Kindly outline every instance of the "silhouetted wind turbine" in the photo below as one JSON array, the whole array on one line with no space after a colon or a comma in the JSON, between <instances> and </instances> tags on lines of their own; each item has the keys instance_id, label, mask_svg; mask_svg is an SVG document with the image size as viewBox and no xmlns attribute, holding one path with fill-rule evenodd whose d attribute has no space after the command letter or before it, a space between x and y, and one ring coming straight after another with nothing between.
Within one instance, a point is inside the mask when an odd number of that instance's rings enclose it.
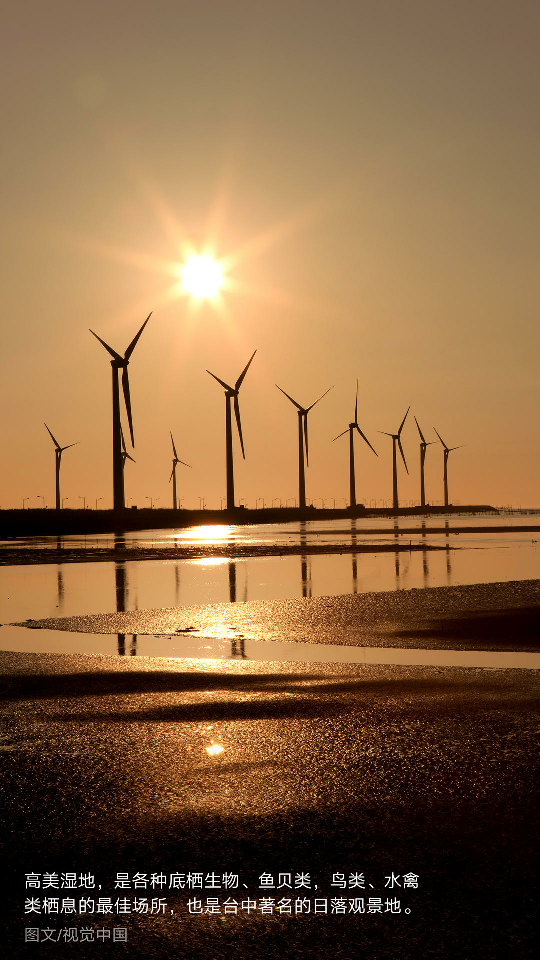
<instances>
[{"instance_id":1,"label":"silhouetted wind turbine","mask_svg":"<svg viewBox=\"0 0 540 960\"><path fill-rule=\"evenodd\" d=\"M232 440L231 400L234 400L234 410L243 458L245 459L245 454L243 442L238 396L239 390L257 350L255 350L244 369L235 383L234 387L230 386L208 370L207 371L219 384L225 388L226 408L226 474L227 496L227 510L234 509L235 504L234 499L233 447Z\"/></svg>"},{"instance_id":2,"label":"silhouetted wind turbine","mask_svg":"<svg viewBox=\"0 0 540 960\"><path fill-rule=\"evenodd\" d=\"M305 485L305 465L309 465L308 452L308 440L307 417L310 411L332 388L330 388L313 403L307 408L303 407L281 388L276 384L277 388L291 401L298 411L298 435L299 467L299 507L304 510L306 506ZM304 459L304 449L305 451L305 462Z\"/></svg>"},{"instance_id":3,"label":"silhouetted wind turbine","mask_svg":"<svg viewBox=\"0 0 540 960\"><path fill-rule=\"evenodd\" d=\"M122 386L132 445L134 447L134 438L131 409L129 382L127 367L135 347L152 313L150 313L122 357L93 331L89 330L105 348L113 358L111 362L112 372L113 428L113 506L116 511L125 509L123 469L126 457L123 457L119 386L119 370L122 369Z\"/></svg>"},{"instance_id":4,"label":"silhouetted wind turbine","mask_svg":"<svg viewBox=\"0 0 540 960\"><path fill-rule=\"evenodd\" d=\"M435 441L426 442L418 423L416 417L414 417L420 437L420 469L421 491L421 507L423 508L426 506L425 493L424 469L427 445L431 445Z\"/></svg>"},{"instance_id":5,"label":"silhouetted wind turbine","mask_svg":"<svg viewBox=\"0 0 540 960\"><path fill-rule=\"evenodd\" d=\"M459 449L466 445L461 445L450 449L445 443L435 428L434 429L444 449L444 470L443 474L444 478L444 506L449 507L448 488L448 482L447 469L449 453L454 450Z\"/></svg>"},{"instance_id":6,"label":"silhouetted wind turbine","mask_svg":"<svg viewBox=\"0 0 540 960\"><path fill-rule=\"evenodd\" d=\"M176 467L178 463L190 467L190 465L178 459L176 450L172 434L172 432L170 432L171 439L172 443L173 453L172 470L169 482L173 481L173 509L178 510L177 499L176 476Z\"/></svg>"},{"instance_id":7,"label":"silhouetted wind turbine","mask_svg":"<svg viewBox=\"0 0 540 960\"><path fill-rule=\"evenodd\" d=\"M376 455L378 455L363 433L360 429L357 420L358 392L358 379L357 381L354 422L349 423L349 427L334 439L335 440L349 432L350 448L350 508L356 507L355 467L354 456L354 430L356 429L360 435Z\"/></svg>"},{"instance_id":8,"label":"silhouetted wind turbine","mask_svg":"<svg viewBox=\"0 0 540 960\"><path fill-rule=\"evenodd\" d=\"M60 471L61 459L63 451L81 442L78 442L62 447L58 443L45 422L46 428L55 446L56 489L56 508L58 511L61 507L60 490Z\"/></svg>"},{"instance_id":9,"label":"silhouetted wind turbine","mask_svg":"<svg viewBox=\"0 0 540 960\"><path fill-rule=\"evenodd\" d=\"M396 447L398 446L407 472L408 474L408 470L400 438L403 427L410 408L409 406L397 433L398 434L394 434L382 431L377 431L393 438L393 510L396 511L399 509L397 476L397 458Z\"/></svg>"},{"instance_id":10,"label":"silhouetted wind turbine","mask_svg":"<svg viewBox=\"0 0 540 960\"><path fill-rule=\"evenodd\" d=\"M120 428L121 435L122 451L122 466L124 469L126 459L130 459L133 463L137 462L131 457L127 451L123 431L121 426Z\"/></svg>"}]
</instances>

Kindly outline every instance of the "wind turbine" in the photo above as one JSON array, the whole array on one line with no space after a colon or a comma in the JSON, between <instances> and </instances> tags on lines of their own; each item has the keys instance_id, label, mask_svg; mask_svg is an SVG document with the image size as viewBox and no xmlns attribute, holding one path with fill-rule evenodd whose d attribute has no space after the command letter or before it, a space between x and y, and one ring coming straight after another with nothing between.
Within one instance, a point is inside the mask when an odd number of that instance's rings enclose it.
<instances>
[{"instance_id":1,"label":"wind turbine","mask_svg":"<svg viewBox=\"0 0 540 960\"><path fill-rule=\"evenodd\" d=\"M61 459L63 451L79 443L79 441L61 448L45 422L46 428L51 437L55 446L56 485L56 510L60 510L61 506L60 491L60 469Z\"/></svg>"},{"instance_id":2,"label":"wind turbine","mask_svg":"<svg viewBox=\"0 0 540 960\"><path fill-rule=\"evenodd\" d=\"M354 422L349 423L349 428L333 439L336 440L349 432L350 468L350 508L356 507L355 465L354 458L354 430L356 429L360 435L376 455L378 455L363 433L360 429L357 420L358 394L358 379L357 381L356 396L354 418Z\"/></svg>"},{"instance_id":3,"label":"wind turbine","mask_svg":"<svg viewBox=\"0 0 540 960\"><path fill-rule=\"evenodd\" d=\"M459 449L466 445L461 445L450 449L444 442L437 430L434 428L435 431L444 449L444 506L449 507L448 488L448 484L447 469L449 453L454 450Z\"/></svg>"},{"instance_id":4,"label":"wind turbine","mask_svg":"<svg viewBox=\"0 0 540 960\"><path fill-rule=\"evenodd\" d=\"M298 410L298 440L299 462L299 505L300 509L305 509L306 505L305 486L305 465L309 465L308 452L308 440L307 417L310 411L332 388L330 388L313 403L307 408L303 407L281 388L276 384L277 388L285 395ZM305 462L304 459L304 449L305 451Z\"/></svg>"},{"instance_id":5,"label":"wind turbine","mask_svg":"<svg viewBox=\"0 0 540 960\"><path fill-rule=\"evenodd\" d=\"M255 350L244 369L235 383L234 387L230 386L208 370L207 371L219 384L225 388L226 408L226 476L227 498L227 509L231 510L235 508L234 493L233 454L232 431L231 400L234 400L234 410L243 458L245 459L245 454L243 442L238 396L239 390L257 350Z\"/></svg>"},{"instance_id":6,"label":"wind turbine","mask_svg":"<svg viewBox=\"0 0 540 960\"><path fill-rule=\"evenodd\" d=\"M112 357L111 363L112 373L113 427L113 504L114 510L123 510L125 506L123 469L126 457L123 456L119 385L119 370L122 369L122 386L132 445L134 447L134 438L131 409L129 382L127 367L135 347L152 313L150 313L136 335L127 348L123 357L114 350L92 330L89 330L106 349Z\"/></svg>"},{"instance_id":7,"label":"wind turbine","mask_svg":"<svg viewBox=\"0 0 540 960\"><path fill-rule=\"evenodd\" d=\"M393 438L393 510L395 513L399 509L397 477L397 456L396 447L398 446L407 472L408 474L408 470L400 438L403 427L410 408L409 406L396 435L394 434L382 431L377 431Z\"/></svg>"},{"instance_id":8,"label":"wind turbine","mask_svg":"<svg viewBox=\"0 0 540 960\"><path fill-rule=\"evenodd\" d=\"M425 492L424 469L427 445L431 445L435 441L426 442L418 423L416 417L414 417L420 437L420 467L421 489L421 507L425 509L426 503L425 496Z\"/></svg>"},{"instance_id":9,"label":"wind turbine","mask_svg":"<svg viewBox=\"0 0 540 960\"><path fill-rule=\"evenodd\" d=\"M130 459L133 463L137 462L131 457L127 451L123 432L122 427L120 427L122 448L122 469L126 468L125 467L125 463L126 459Z\"/></svg>"},{"instance_id":10,"label":"wind turbine","mask_svg":"<svg viewBox=\"0 0 540 960\"><path fill-rule=\"evenodd\" d=\"M172 470L169 482L173 481L173 509L178 510L177 501L176 474L176 467L178 463L189 467L191 466L178 459L176 450L172 434L172 432L170 432L171 439L172 443L173 453Z\"/></svg>"}]
</instances>

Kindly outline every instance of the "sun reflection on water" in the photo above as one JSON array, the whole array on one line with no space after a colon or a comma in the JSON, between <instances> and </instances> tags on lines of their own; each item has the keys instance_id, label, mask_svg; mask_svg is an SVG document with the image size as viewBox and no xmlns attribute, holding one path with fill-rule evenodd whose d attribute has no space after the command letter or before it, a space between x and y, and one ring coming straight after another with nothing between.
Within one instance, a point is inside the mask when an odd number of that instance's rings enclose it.
<instances>
[{"instance_id":1,"label":"sun reflection on water","mask_svg":"<svg viewBox=\"0 0 540 960\"><path fill-rule=\"evenodd\" d=\"M231 539L232 535L232 531L230 527L226 525L210 525L206 526L199 526L177 534L178 538L186 540L195 540L200 543L209 545L223 543Z\"/></svg>"},{"instance_id":2,"label":"sun reflection on water","mask_svg":"<svg viewBox=\"0 0 540 960\"><path fill-rule=\"evenodd\" d=\"M189 565L209 566L213 566L222 565L226 564L230 562L228 558L215 558L209 557L207 558L202 558L188 561Z\"/></svg>"}]
</instances>

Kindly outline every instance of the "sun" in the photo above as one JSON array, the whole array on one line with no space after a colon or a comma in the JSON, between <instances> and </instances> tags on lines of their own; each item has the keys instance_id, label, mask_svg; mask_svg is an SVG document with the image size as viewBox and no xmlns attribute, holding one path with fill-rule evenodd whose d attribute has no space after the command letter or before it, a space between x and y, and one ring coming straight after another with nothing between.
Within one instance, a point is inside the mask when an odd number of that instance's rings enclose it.
<instances>
[{"instance_id":1,"label":"sun","mask_svg":"<svg viewBox=\"0 0 540 960\"><path fill-rule=\"evenodd\" d=\"M181 281L184 291L199 299L206 298L210 299L216 296L223 284L224 276L223 267L208 254L190 256L180 270Z\"/></svg>"}]
</instances>

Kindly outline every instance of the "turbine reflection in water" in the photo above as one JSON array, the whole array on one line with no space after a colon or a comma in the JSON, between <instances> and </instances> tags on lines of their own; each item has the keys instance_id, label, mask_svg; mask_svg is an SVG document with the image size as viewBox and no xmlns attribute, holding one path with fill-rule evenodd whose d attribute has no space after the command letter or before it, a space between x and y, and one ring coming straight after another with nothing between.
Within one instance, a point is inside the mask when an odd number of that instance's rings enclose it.
<instances>
[{"instance_id":1,"label":"turbine reflection in water","mask_svg":"<svg viewBox=\"0 0 540 960\"><path fill-rule=\"evenodd\" d=\"M303 600L312 597L311 559L308 555L307 551L301 555L301 573L302 595ZM306 521L300 521L300 542L302 547L307 548Z\"/></svg>"},{"instance_id":2,"label":"turbine reflection in water","mask_svg":"<svg viewBox=\"0 0 540 960\"><path fill-rule=\"evenodd\" d=\"M115 560L115 578L116 612L125 612L127 608L127 578L124 560ZM117 633L118 647L118 654L124 656L126 652L126 634L122 633ZM115 534L114 541L115 551L122 551L125 547L125 540L124 536ZM137 635L131 634L130 656L135 656L137 653Z\"/></svg>"}]
</instances>

